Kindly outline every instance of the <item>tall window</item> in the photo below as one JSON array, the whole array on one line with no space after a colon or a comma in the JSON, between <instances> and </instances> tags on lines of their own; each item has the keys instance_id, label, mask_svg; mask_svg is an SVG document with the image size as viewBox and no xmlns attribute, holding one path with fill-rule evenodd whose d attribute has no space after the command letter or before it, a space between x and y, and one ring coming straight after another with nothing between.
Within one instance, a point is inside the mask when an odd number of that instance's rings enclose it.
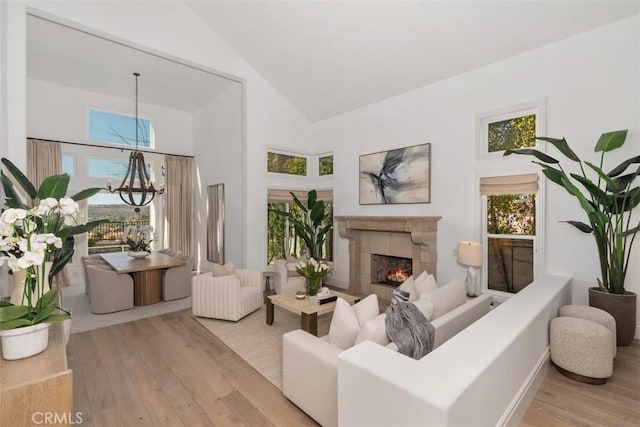
<instances>
[{"instance_id":1,"label":"tall window","mask_svg":"<svg viewBox=\"0 0 640 427\"><path fill-rule=\"evenodd\" d=\"M537 230L537 213L536 198L538 189L537 184L538 174L518 175L480 178L480 191L483 196L484 234L483 238L486 251L486 273L488 289L509 293L517 293L534 280Z\"/></svg>"},{"instance_id":2,"label":"tall window","mask_svg":"<svg viewBox=\"0 0 640 427\"><path fill-rule=\"evenodd\" d=\"M303 212L293 201L291 196L289 190L280 190L268 189L268 210L267 245L268 263L270 264L276 260L288 257L301 257L305 252L305 245L304 241L296 236L293 226L286 218L274 212L276 210L291 212L296 218L303 219ZM330 230L326 235L326 239L323 249L323 258L329 260L333 260L333 234ZM318 198L325 201L328 211L332 213L332 191L318 191ZM306 199L307 191L291 190L303 203Z\"/></svg>"}]
</instances>

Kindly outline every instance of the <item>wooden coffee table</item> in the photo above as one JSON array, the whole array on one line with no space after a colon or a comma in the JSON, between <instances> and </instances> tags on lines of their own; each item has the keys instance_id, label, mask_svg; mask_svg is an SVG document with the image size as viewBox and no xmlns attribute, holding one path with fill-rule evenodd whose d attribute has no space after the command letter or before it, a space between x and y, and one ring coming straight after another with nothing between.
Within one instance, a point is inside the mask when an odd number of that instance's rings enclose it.
<instances>
[{"instance_id":1,"label":"wooden coffee table","mask_svg":"<svg viewBox=\"0 0 640 427\"><path fill-rule=\"evenodd\" d=\"M269 295L267 298L267 304L266 323L271 326L274 321L274 306L280 307L288 311L301 316L301 328L317 337L317 323L318 315L330 313L335 309L336 302L333 302L320 305L309 297L301 300L297 299L294 294L281 294L277 295ZM342 298L351 304L358 302L360 298L352 295L332 290L331 294Z\"/></svg>"}]
</instances>

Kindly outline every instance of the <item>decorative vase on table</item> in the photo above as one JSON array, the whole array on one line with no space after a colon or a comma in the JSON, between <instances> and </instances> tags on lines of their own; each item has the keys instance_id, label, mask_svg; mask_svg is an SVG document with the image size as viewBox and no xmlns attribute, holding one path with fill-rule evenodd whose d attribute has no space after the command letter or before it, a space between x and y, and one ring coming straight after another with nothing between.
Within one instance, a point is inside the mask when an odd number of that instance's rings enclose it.
<instances>
[{"instance_id":1,"label":"decorative vase on table","mask_svg":"<svg viewBox=\"0 0 640 427\"><path fill-rule=\"evenodd\" d=\"M314 296L317 295L317 294L320 289L322 285L322 278L318 277L319 278L306 278L305 280L306 284L305 291L306 291L306 295L310 296Z\"/></svg>"},{"instance_id":2,"label":"decorative vase on table","mask_svg":"<svg viewBox=\"0 0 640 427\"><path fill-rule=\"evenodd\" d=\"M131 257L139 259L140 258L144 258L150 255L150 252L148 251L129 251L128 254Z\"/></svg>"}]
</instances>

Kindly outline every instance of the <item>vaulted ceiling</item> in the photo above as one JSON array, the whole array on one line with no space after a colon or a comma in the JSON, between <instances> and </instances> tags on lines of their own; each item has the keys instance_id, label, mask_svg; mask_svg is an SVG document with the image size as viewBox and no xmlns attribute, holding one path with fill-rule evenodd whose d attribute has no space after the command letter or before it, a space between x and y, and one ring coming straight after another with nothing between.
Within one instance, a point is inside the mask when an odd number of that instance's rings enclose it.
<instances>
[{"instance_id":1,"label":"vaulted ceiling","mask_svg":"<svg viewBox=\"0 0 640 427\"><path fill-rule=\"evenodd\" d=\"M199 1L186 0L185 4L214 31L224 39L286 98L313 123L406 92L640 13L640 1L409 1L397 0L369 1L319 1L297 0L275 1ZM140 101L193 112L235 82L35 17L30 16L27 22L27 72L29 77L126 98L133 97L133 71L141 72Z\"/></svg>"},{"instance_id":2,"label":"vaulted ceiling","mask_svg":"<svg viewBox=\"0 0 640 427\"><path fill-rule=\"evenodd\" d=\"M186 1L193 11L224 39L311 121L318 121L492 63L639 13L639 1L629 1L314 1L296 0L292 1Z\"/></svg>"}]
</instances>

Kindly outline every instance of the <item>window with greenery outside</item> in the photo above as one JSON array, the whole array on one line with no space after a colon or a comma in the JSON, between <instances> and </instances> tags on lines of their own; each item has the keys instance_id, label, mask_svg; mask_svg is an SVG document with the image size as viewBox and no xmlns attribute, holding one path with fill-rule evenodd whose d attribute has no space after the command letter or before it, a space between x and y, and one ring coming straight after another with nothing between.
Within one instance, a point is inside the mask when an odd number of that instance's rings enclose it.
<instances>
[{"instance_id":1,"label":"window with greenery outside","mask_svg":"<svg viewBox=\"0 0 640 427\"><path fill-rule=\"evenodd\" d=\"M272 152L267 152L267 172L304 176L307 176L307 157L289 155Z\"/></svg>"},{"instance_id":2,"label":"window with greenery outside","mask_svg":"<svg viewBox=\"0 0 640 427\"><path fill-rule=\"evenodd\" d=\"M328 155L330 156L324 156L319 158L319 176L333 175L333 155Z\"/></svg>"},{"instance_id":3,"label":"window with greenery outside","mask_svg":"<svg viewBox=\"0 0 640 427\"><path fill-rule=\"evenodd\" d=\"M532 147L536 144L535 140L536 128L536 115L533 114L495 122L488 124L488 152L504 151L508 149Z\"/></svg>"}]
</instances>

